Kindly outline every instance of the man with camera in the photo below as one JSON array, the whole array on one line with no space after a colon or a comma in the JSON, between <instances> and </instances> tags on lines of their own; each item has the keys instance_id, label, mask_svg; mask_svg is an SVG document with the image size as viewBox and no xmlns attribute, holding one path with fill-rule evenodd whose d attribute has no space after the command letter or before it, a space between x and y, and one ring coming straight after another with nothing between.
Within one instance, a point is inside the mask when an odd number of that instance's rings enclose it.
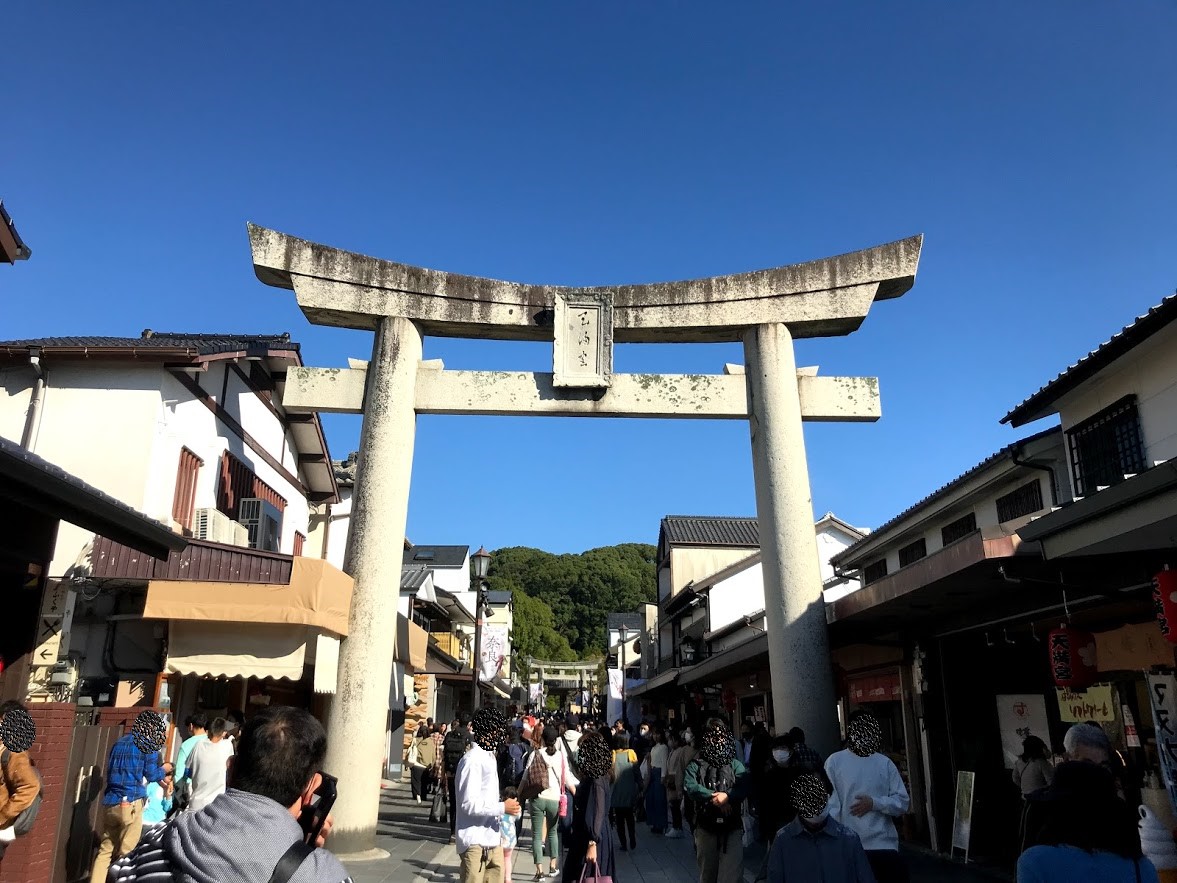
<instances>
[{"instance_id":1,"label":"man with camera","mask_svg":"<svg viewBox=\"0 0 1177 883\"><path fill-rule=\"evenodd\" d=\"M331 828L331 818L325 815L334 796L333 781L320 771L326 748L326 735L320 723L305 710L271 705L244 724L230 768L229 789L201 811L185 813L145 835L139 847L111 868L110 882L171 883L181 879L226 880L257 883L351 883L346 870L331 853L322 848Z\"/></svg>"}]
</instances>

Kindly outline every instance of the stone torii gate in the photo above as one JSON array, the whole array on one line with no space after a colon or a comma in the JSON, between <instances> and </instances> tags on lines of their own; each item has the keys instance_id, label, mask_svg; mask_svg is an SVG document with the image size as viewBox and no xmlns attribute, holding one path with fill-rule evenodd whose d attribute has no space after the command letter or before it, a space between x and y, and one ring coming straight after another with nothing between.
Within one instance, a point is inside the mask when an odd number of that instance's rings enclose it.
<instances>
[{"instance_id":1,"label":"stone torii gate","mask_svg":"<svg viewBox=\"0 0 1177 883\"><path fill-rule=\"evenodd\" d=\"M351 253L249 225L255 273L265 284L291 290L311 323L375 331L371 360L345 369L294 368L288 375L283 403L288 411L362 412L364 416L345 568L355 580L347 637L340 647L338 688L328 721L329 750L326 767L340 779L332 846L342 853L373 849L392 666L402 543L406 526L416 414L470 414L747 419L750 424L758 519L760 528L774 716L777 726L802 726L820 749L831 750L838 740L835 706L802 421L875 421L881 416L876 378L822 377L795 364L793 338L844 335L857 330L874 301L898 297L913 286L923 239L918 236L832 258L756 272L679 282L582 288L518 284L425 269ZM614 375L611 367L613 342L737 342L744 344L745 366L727 366L723 375ZM422 338L431 336L553 341L552 373L448 371L438 361L422 362Z\"/></svg>"}]
</instances>

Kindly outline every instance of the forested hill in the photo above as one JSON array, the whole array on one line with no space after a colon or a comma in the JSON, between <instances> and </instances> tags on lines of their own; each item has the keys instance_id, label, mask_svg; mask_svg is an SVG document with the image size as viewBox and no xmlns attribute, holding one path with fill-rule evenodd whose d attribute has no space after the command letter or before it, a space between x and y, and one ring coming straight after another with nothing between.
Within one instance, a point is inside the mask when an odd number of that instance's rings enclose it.
<instances>
[{"instance_id":1,"label":"forested hill","mask_svg":"<svg viewBox=\"0 0 1177 883\"><path fill-rule=\"evenodd\" d=\"M493 591L513 591L515 600L514 629L516 652L542 659L566 661L602 654L605 649L605 623L608 612L633 612L639 604L656 600L655 546L646 544L628 543L589 550L580 554L554 554L528 547L509 547L493 551L487 581Z\"/></svg>"}]
</instances>

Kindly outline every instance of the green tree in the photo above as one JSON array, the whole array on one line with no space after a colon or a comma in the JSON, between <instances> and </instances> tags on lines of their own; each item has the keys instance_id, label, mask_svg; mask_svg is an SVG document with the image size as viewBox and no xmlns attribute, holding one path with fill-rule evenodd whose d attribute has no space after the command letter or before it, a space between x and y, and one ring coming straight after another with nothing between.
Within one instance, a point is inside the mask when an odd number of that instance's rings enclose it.
<instances>
[{"instance_id":1,"label":"green tree","mask_svg":"<svg viewBox=\"0 0 1177 883\"><path fill-rule=\"evenodd\" d=\"M516 591L516 631L521 620L519 594L543 601L551 613L551 627L581 659L604 653L606 615L615 611L632 611L641 603L654 601L656 597L655 547L647 544L628 543L589 550L580 554L554 554L527 547L509 547L492 552L488 581L493 589ZM561 657L534 652L535 657L566 661ZM545 634L542 624L538 632Z\"/></svg>"}]
</instances>

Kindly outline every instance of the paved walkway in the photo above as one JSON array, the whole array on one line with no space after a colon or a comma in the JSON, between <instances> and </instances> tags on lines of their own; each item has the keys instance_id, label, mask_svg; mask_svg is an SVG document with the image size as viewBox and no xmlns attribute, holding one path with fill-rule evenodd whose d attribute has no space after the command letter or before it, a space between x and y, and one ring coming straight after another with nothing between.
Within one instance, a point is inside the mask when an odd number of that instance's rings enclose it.
<instances>
[{"instance_id":1,"label":"paved walkway","mask_svg":"<svg viewBox=\"0 0 1177 883\"><path fill-rule=\"evenodd\" d=\"M412 801L407 787L397 785L382 792L378 846L391 854L386 859L344 862L356 883L458 883L458 858L454 846L450 844L448 826L428 823L429 806ZM644 833L648 830L639 825L637 850L625 853L615 852L618 859L614 883L691 883L698 878L693 849L690 839L669 839ZM912 883L1011 881L1012 876L947 861L940 856L912 851L908 853ZM530 851L530 823L528 819L517 855L514 883L529 883L534 872ZM745 883L753 883L764 856L764 846L757 844L745 851Z\"/></svg>"}]
</instances>

